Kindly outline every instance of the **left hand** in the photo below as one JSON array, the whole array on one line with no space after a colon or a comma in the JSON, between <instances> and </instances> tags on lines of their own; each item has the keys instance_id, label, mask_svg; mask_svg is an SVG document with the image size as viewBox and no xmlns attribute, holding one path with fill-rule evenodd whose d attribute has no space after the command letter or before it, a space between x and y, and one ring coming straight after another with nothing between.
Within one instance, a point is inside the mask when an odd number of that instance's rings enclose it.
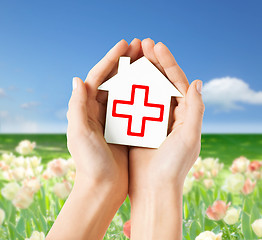
<instances>
[{"instance_id":1,"label":"left hand","mask_svg":"<svg viewBox=\"0 0 262 240\"><path fill-rule=\"evenodd\" d=\"M184 97L180 98L172 99L171 104L169 128L167 137L158 149L152 149L136 147L131 147L129 153L129 175L130 173L129 192L131 199L134 192L149 191L153 189L161 188L168 185L175 186L182 188L185 177L200 153L201 141L201 132L202 120L204 112L204 105L202 99L201 93L197 91L201 86L202 82L198 80L194 81L190 86L184 73L178 65L174 57L165 45L161 43L156 44L150 39L144 39L142 43L143 54L174 84Z\"/></svg>"}]
</instances>

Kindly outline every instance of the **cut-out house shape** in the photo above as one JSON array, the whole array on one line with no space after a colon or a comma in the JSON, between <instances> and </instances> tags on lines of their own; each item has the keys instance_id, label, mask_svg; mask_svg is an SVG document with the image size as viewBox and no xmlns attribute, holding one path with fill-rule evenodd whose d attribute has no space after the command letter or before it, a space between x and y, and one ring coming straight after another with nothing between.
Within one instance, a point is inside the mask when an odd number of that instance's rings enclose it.
<instances>
[{"instance_id":1,"label":"cut-out house shape","mask_svg":"<svg viewBox=\"0 0 262 240\"><path fill-rule=\"evenodd\" d=\"M144 56L131 64L129 57L120 57L117 74L99 86L98 89L108 91L108 96L106 118L104 137L108 143L154 148L158 148L165 139L167 135L168 121L169 117L171 96L182 97L182 95L168 79Z\"/></svg>"}]
</instances>

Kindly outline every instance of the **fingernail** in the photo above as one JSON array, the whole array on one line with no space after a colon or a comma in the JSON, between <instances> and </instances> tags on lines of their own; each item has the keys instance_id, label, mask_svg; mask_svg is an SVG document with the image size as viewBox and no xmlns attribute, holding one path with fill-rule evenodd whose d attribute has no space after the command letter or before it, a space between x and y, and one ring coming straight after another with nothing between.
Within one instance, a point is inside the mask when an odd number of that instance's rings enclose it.
<instances>
[{"instance_id":1,"label":"fingernail","mask_svg":"<svg viewBox=\"0 0 262 240\"><path fill-rule=\"evenodd\" d=\"M77 88L77 79L78 78L74 77L72 83L73 90Z\"/></svg>"},{"instance_id":2,"label":"fingernail","mask_svg":"<svg viewBox=\"0 0 262 240\"><path fill-rule=\"evenodd\" d=\"M196 88L200 95L202 92L202 81L197 81Z\"/></svg>"},{"instance_id":3,"label":"fingernail","mask_svg":"<svg viewBox=\"0 0 262 240\"><path fill-rule=\"evenodd\" d=\"M134 38L131 42L135 41L137 38Z\"/></svg>"}]
</instances>

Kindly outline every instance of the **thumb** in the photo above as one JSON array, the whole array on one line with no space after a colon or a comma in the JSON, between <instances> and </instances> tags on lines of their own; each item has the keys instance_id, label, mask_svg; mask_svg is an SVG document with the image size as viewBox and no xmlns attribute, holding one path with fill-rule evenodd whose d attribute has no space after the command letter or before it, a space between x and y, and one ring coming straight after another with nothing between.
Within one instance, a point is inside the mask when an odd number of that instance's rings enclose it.
<instances>
[{"instance_id":1,"label":"thumb","mask_svg":"<svg viewBox=\"0 0 262 240\"><path fill-rule=\"evenodd\" d=\"M187 92L186 97L186 114L184 124L184 134L188 141L193 144L200 140L201 138L201 131L202 123L205 107L202 98L201 89L202 91L202 81L198 80L194 80L191 84Z\"/></svg>"},{"instance_id":2,"label":"thumb","mask_svg":"<svg viewBox=\"0 0 262 240\"><path fill-rule=\"evenodd\" d=\"M80 78L76 77L74 77L72 82L73 88L72 95L69 102L68 107L67 117L68 119L68 133L72 133L72 131L77 134L82 132L87 121L87 91L86 87L84 83Z\"/></svg>"}]
</instances>

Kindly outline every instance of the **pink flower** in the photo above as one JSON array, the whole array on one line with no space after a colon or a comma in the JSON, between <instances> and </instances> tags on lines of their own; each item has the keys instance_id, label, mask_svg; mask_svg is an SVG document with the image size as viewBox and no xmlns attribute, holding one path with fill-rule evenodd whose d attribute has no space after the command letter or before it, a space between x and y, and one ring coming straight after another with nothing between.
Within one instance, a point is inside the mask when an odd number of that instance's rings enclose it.
<instances>
[{"instance_id":1,"label":"pink flower","mask_svg":"<svg viewBox=\"0 0 262 240\"><path fill-rule=\"evenodd\" d=\"M243 187L242 192L244 195L247 195L253 192L254 188L255 188L256 182L252 182L249 178L247 178Z\"/></svg>"},{"instance_id":2,"label":"pink flower","mask_svg":"<svg viewBox=\"0 0 262 240\"><path fill-rule=\"evenodd\" d=\"M128 238L130 238L131 232L131 220L129 220L126 222L125 223L123 227L123 231L124 235Z\"/></svg>"},{"instance_id":3,"label":"pink flower","mask_svg":"<svg viewBox=\"0 0 262 240\"><path fill-rule=\"evenodd\" d=\"M204 172L200 170L201 171L194 172L193 175L197 181L198 180L200 179L204 176Z\"/></svg>"},{"instance_id":4,"label":"pink flower","mask_svg":"<svg viewBox=\"0 0 262 240\"><path fill-rule=\"evenodd\" d=\"M253 161L249 164L248 169L251 171L255 171L259 170L262 165L259 161Z\"/></svg>"},{"instance_id":5,"label":"pink flower","mask_svg":"<svg viewBox=\"0 0 262 240\"><path fill-rule=\"evenodd\" d=\"M1 170L5 171L9 169L9 165L7 165L4 161L0 161L0 166Z\"/></svg>"},{"instance_id":6,"label":"pink flower","mask_svg":"<svg viewBox=\"0 0 262 240\"><path fill-rule=\"evenodd\" d=\"M220 220L225 217L227 210L231 203L226 204L225 202L221 200L218 200L214 202L212 206L209 206L207 210L206 209L206 213L209 219L214 220Z\"/></svg>"},{"instance_id":7,"label":"pink flower","mask_svg":"<svg viewBox=\"0 0 262 240\"><path fill-rule=\"evenodd\" d=\"M66 160L61 158L57 158L59 159L55 159L48 163L48 167L53 174L58 177L62 177L63 176L67 173L68 169L68 165Z\"/></svg>"},{"instance_id":8,"label":"pink flower","mask_svg":"<svg viewBox=\"0 0 262 240\"><path fill-rule=\"evenodd\" d=\"M66 199L70 193L72 189L72 187L70 183L71 182L69 182L65 180L64 181L60 183L56 183L53 188L53 192L54 192L56 196L62 199Z\"/></svg>"},{"instance_id":9,"label":"pink flower","mask_svg":"<svg viewBox=\"0 0 262 240\"><path fill-rule=\"evenodd\" d=\"M234 160L232 166L230 168L231 172L234 173L242 173L246 171L250 163L250 162L246 157L242 156Z\"/></svg>"},{"instance_id":10,"label":"pink flower","mask_svg":"<svg viewBox=\"0 0 262 240\"><path fill-rule=\"evenodd\" d=\"M34 177L30 178L28 178L23 181L23 186L27 188L33 193L35 193L40 189L41 185L41 184L38 178Z\"/></svg>"},{"instance_id":11,"label":"pink flower","mask_svg":"<svg viewBox=\"0 0 262 240\"><path fill-rule=\"evenodd\" d=\"M18 207L16 208L24 209L29 207L33 201L34 194L33 193L30 189L26 187L22 187L17 193L15 197L12 202L13 202L14 206Z\"/></svg>"}]
</instances>

